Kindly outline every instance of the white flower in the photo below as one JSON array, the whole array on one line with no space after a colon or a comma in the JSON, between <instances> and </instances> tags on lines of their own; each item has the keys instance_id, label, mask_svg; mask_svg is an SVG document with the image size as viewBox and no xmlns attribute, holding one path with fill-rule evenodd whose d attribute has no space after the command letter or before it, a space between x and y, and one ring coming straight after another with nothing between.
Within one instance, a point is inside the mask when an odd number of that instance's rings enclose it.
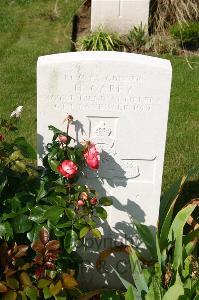
<instances>
[{"instance_id":1,"label":"white flower","mask_svg":"<svg viewBox=\"0 0 199 300\"><path fill-rule=\"evenodd\" d=\"M19 106L11 113L10 117L14 117L19 118L23 110L23 106Z\"/></svg>"}]
</instances>

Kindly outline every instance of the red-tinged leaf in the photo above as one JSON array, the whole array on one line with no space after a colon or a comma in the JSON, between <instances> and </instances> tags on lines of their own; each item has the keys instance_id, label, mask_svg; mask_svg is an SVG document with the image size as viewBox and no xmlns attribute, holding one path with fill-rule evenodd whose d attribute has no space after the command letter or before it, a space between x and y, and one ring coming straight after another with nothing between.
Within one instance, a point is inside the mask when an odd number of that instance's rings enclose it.
<instances>
[{"instance_id":1,"label":"red-tinged leaf","mask_svg":"<svg viewBox=\"0 0 199 300\"><path fill-rule=\"evenodd\" d=\"M55 264L52 262L47 262L46 261L45 266L46 269L55 270Z\"/></svg>"},{"instance_id":2,"label":"red-tinged leaf","mask_svg":"<svg viewBox=\"0 0 199 300\"><path fill-rule=\"evenodd\" d=\"M6 277L9 277L15 274L16 272L17 271L13 269L9 269L7 266L4 271L4 275L5 273Z\"/></svg>"},{"instance_id":3,"label":"red-tinged leaf","mask_svg":"<svg viewBox=\"0 0 199 300\"><path fill-rule=\"evenodd\" d=\"M120 245L122 246L117 246L110 248L107 249L102 251L99 255L99 257L96 263L96 267L99 268L104 260L105 262L106 260L112 253L123 252L127 254L130 254L131 250L131 247L127 245Z\"/></svg>"},{"instance_id":4,"label":"red-tinged leaf","mask_svg":"<svg viewBox=\"0 0 199 300\"><path fill-rule=\"evenodd\" d=\"M60 242L57 240L51 240L53 241L49 241L46 245L46 250L51 251L55 251L59 250L60 246Z\"/></svg>"},{"instance_id":5,"label":"red-tinged leaf","mask_svg":"<svg viewBox=\"0 0 199 300\"><path fill-rule=\"evenodd\" d=\"M52 251L54 252L48 252L45 256L45 260L48 261L53 261L57 259L58 257L58 253L60 252L56 251L58 252Z\"/></svg>"},{"instance_id":6,"label":"red-tinged leaf","mask_svg":"<svg viewBox=\"0 0 199 300\"><path fill-rule=\"evenodd\" d=\"M29 247L26 245L21 245L17 246L17 253L15 254L15 258L19 258L23 257L27 255L27 253L26 253Z\"/></svg>"},{"instance_id":7,"label":"red-tinged leaf","mask_svg":"<svg viewBox=\"0 0 199 300\"><path fill-rule=\"evenodd\" d=\"M44 245L48 243L49 239L49 231L44 227L43 226L40 232L40 239Z\"/></svg>"},{"instance_id":8,"label":"red-tinged leaf","mask_svg":"<svg viewBox=\"0 0 199 300\"><path fill-rule=\"evenodd\" d=\"M45 253L45 247L41 240L36 240L38 241L34 241L31 245L31 247L35 252L44 253Z\"/></svg>"},{"instance_id":9,"label":"red-tinged leaf","mask_svg":"<svg viewBox=\"0 0 199 300\"><path fill-rule=\"evenodd\" d=\"M38 255L34 258L34 263L38 265L42 265L43 263L43 255L40 254Z\"/></svg>"}]
</instances>

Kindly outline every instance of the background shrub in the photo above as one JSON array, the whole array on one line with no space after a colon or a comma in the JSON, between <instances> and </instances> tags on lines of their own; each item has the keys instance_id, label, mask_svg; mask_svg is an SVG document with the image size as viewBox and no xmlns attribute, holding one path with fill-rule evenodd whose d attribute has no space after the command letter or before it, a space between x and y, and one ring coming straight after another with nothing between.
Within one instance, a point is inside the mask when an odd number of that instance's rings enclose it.
<instances>
[{"instance_id":1,"label":"background shrub","mask_svg":"<svg viewBox=\"0 0 199 300\"><path fill-rule=\"evenodd\" d=\"M179 50L178 48L179 48L177 43L175 39L170 35L166 34L163 35L159 34L155 34L157 35L152 35L151 34L149 42L145 45L146 50L148 48L150 51L155 53L156 54L168 54L172 55L174 54L178 54Z\"/></svg>"},{"instance_id":2,"label":"background shrub","mask_svg":"<svg viewBox=\"0 0 199 300\"><path fill-rule=\"evenodd\" d=\"M177 23L180 24L186 23L192 21L197 21L199 17L199 1L197 0L153 0L151 1L150 14L150 27L153 32L162 32L167 31L170 26Z\"/></svg>"},{"instance_id":3,"label":"background shrub","mask_svg":"<svg viewBox=\"0 0 199 300\"><path fill-rule=\"evenodd\" d=\"M183 24L182 26L178 24L173 25L170 29L170 31L174 38L175 38L178 40L179 40L180 45L187 48L198 49L199 47L199 23L195 22L191 22L193 23Z\"/></svg>"},{"instance_id":4,"label":"background shrub","mask_svg":"<svg viewBox=\"0 0 199 300\"><path fill-rule=\"evenodd\" d=\"M100 28L93 32L89 35L82 38L77 42L77 46L78 50L85 51L122 51L123 49L123 44L119 34L115 33L110 33L106 32L101 28Z\"/></svg>"},{"instance_id":5,"label":"background shrub","mask_svg":"<svg viewBox=\"0 0 199 300\"><path fill-rule=\"evenodd\" d=\"M145 27L142 26L142 22L138 27L134 26L130 31L127 37L128 41L129 44L132 49L133 50L137 52L144 52L145 50L145 46L147 43L149 39L149 37Z\"/></svg>"}]
</instances>

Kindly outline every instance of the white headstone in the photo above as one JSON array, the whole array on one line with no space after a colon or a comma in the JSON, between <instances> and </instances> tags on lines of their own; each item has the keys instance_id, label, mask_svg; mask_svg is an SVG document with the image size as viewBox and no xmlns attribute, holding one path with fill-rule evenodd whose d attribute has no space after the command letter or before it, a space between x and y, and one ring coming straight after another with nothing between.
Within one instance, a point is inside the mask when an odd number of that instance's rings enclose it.
<instances>
[{"instance_id":1,"label":"white headstone","mask_svg":"<svg viewBox=\"0 0 199 300\"><path fill-rule=\"evenodd\" d=\"M151 225L156 225L158 215L164 156L171 81L171 66L168 60L135 54L112 52L78 52L45 56L38 58L37 79L38 96L37 101L37 114L38 152L41 158L45 146L51 139L51 132L47 129L50 124L62 129L66 128L63 121L67 113L72 114L77 121L74 126L74 136L80 140L90 139L97 144L102 151L101 160L101 167L98 173L88 172L88 179L93 183L101 177L100 185L104 187L108 194L116 197L118 209L113 208L110 218L110 227L117 227L117 223L128 220L127 214L133 212L132 202L140 207L140 214L137 210L137 218Z\"/></svg>"},{"instance_id":2,"label":"white headstone","mask_svg":"<svg viewBox=\"0 0 199 300\"><path fill-rule=\"evenodd\" d=\"M96 29L101 26L107 30L114 32L118 32L122 34L125 34L135 26L139 26L142 22L142 25L148 27L149 7L150 0L92 0L91 11L91 29L92 31Z\"/></svg>"},{"instance_id":3,"label":"white headstone","mask_svg":"<svg viewBox=\"0 0 199 300\"><path fill-rule=\"evenodd\" d=\"M158 217L163 167L170 93L171 81L171 66L168 60L135 54L114 52L77 52L73 53L58 54L40 57L38 61L37 78L38 95L37 102L38 146L39 160L42 157L45 145L51 140L51 132L47 129L50 124L58 128L65 129L64 119L68 113L74 116L73 134L80 142L82 139L94 141L102 151L101 156L101 166L98 173L88 171L86 181L88 185L95 188L102 196L106 194L113 197L113 205L109 210L108 222L105 227L105 236L110 236L125 243L133 234L130 218L134 218L149 225L156 226ZM105 249L109 245L103 245Z\"/></svg>"}]
</instances>

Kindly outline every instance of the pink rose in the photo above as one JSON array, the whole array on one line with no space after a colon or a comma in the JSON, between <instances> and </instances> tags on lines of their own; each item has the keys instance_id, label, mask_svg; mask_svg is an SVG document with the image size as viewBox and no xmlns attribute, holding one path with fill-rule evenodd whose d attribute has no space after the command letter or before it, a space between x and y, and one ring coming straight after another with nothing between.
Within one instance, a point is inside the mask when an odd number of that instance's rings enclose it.
<instances>
[{"instance_id":1,"label":"pink rose","mask_svg":"<svg viewBox=\"0 0 199 300\"><path fill-rule=\"evenodd\" d=\"M79 207L84 206L84 201L82 200L78 200L77 205Z\"/></svg>"},{"instance_id":2,"label":"pink rose","mask_svg":"<svg viewBox=\"0 0 199 300\"><path fill-rule=\"evenodd\" d=\"M63 135L59 135L58 138L61 143L65 144L66 143L68 139L67 136Z\"/></svg>"},{"instance_id":3,"label":"pink rose","mask_svg":"<svg viewBox=\"0 0 199 300\"><path fill-rule=\"evenodd\" d=\"M57 169L63 176L64 177L68 178L68 179L72 178L76 175L78 171L78 167L77 166L73 161L69 160L64 160L57 168Z\"/></svg>"},{"instance_id":4,"label":"pink rose","mask_svg":"<svg viewBox=\"0 0 199 300\"><path fill-rule=\"evenodd\" d=\"M83 154L87 164L91 169L97 170L99 167L100 160L99 156L99 152L97 150L95 145L91 143L89 144L88 145L86 149L85 149Z\"/></svg>"}]
</instances>

